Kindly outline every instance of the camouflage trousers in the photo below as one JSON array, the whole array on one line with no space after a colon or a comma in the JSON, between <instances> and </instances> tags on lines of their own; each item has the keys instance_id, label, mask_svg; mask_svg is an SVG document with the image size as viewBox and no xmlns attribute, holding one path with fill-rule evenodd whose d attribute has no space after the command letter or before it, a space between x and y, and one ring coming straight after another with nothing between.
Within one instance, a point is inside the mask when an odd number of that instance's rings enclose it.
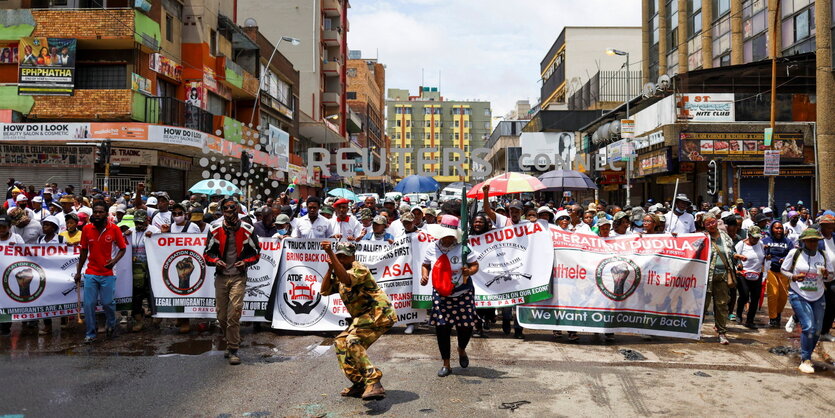
<instances>
[{"instance_id":1,"label":"camouflage trousers","mask_svg":"<svg viewBox=\"0 0 835 418\"><path fill-rule=\"evenodd\" d=\"M378 383L382 377L382 372L371 363L366 351L376 340L390 329L394 322L386 320L371 324L361 323L361 326L357 326L357 322L366 322L354 319L349 327L335 338L335 348L338 362L343 372L352 383L368 385Z\"/></svg>"}]
</instances>

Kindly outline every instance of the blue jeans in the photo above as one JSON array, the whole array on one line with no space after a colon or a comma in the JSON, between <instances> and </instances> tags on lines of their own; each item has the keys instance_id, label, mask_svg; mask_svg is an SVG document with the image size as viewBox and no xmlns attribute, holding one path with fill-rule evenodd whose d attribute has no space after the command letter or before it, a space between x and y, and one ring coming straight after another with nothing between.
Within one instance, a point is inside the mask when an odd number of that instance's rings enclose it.
<instances>
[{"instance_id":1,"label":"blue jeans","mask_svg":"<svg viewBox=\"0 0 835 418\"><path fill-rule=\"evenodd\" d=\"M825 308L825 297L823 296L815 301L809 301L796 293L790 290L789 295L789 300L798 322L801 327L801 361L811 360L811 356L820 337L823 323L823 319Z\"/></svg>"},{"instance_id":2,"label":"blue jeans","mask_svg":"<svg viewBox=\"0 0 835 418\"><path fill-rule=\"evenodd\" d=\"M96 337L97 331L97 322L95 318L95 312L97 304L101 302L105 315L107 328L115 328L116 324L114 295L116 280L116 276L100 276L84 274L84 297L83 308L85 317L86 329L86 337Z\"/></svg>"}]
</instances>

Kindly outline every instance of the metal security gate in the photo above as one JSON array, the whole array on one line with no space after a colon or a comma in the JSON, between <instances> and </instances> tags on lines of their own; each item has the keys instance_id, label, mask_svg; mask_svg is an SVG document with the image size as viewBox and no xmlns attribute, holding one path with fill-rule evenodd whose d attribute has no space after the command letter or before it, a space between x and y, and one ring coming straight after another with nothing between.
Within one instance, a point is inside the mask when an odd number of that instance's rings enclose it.
<instances>
[{"instance_id":1,"label":"metal security gate","mask_svg":"<svg viewBox=\"0 0 835 418\"><path fill-rule=\"evenodd\" d=\"M18 181L22 182L25 186L33 185L37 191L41 190L47 182L58 184L59 189L63 189L66 185L73 185L79 192L83 184L83 168L59 168L17 167L0 167L0 178L2 178L4 185L6 180L11 177Z\"/></svg>"},{"instance_id":2,"label":"metal security gate","mask_svg":"<svg viewBox=\"0 0 835 418\"><path fill-rule=\"evenodd\" d=\"M185 179L185 171L170 168L160 167L154 167L153 170L152 187L153 191L163 191L168 193L171 199L176 201L180 201L184 199L186 190Z\"/></svg>"}]
</instances>

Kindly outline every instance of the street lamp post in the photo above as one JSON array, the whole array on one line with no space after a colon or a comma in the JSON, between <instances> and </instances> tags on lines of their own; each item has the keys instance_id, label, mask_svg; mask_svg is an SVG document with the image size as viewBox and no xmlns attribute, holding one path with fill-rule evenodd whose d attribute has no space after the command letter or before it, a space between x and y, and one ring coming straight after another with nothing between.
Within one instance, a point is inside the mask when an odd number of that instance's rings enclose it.
<instances>
[{"instance_id":1,"label":"street lamp post","mask_svg":"<svg viewBox=\"0 0 835 418\"><path fill-rule=\"evenodd\" d=\"M272 52L265 68L268 71L273 58L278 51L279 46L282 40L290 43L291 45L296 46L302 42L299 39L291 37L286 36L282 36L278 41L275 46ZM253 124L255 112L258 107L258 103L260 96L260 92L263 88L263 84L264 74L262 73L259 77L259 86L256 95L250 120L250 123Z\"/></svg>"},{"instance_id":2,"label":"street lamp post","mask_svg":"<svg viewBox=\"0 0 835 418\"><path fill-rule=\"evenodd\" d=\"M630 83L629 60L629 53L625 51L610 48L605 52L611 56L617 55L620 56L625 56L626 62L625 61L626 75L626 97L625 101L626 105L626 119L629 119L630 115ZM626 183L626 205L631 206L631 182L632 160L632 149L631 144L632 140L631 136L626 138L628 155L627 162ZM623 127L621 123L621 130Z\"/></svg>"}]
</instances>

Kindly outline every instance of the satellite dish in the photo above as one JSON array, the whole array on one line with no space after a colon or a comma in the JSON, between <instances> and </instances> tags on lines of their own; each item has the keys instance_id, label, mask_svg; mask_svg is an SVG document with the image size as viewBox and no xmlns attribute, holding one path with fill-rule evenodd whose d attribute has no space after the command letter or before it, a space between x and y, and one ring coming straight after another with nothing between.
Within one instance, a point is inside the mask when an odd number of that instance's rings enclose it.
<instances>
[{"instance_id":1,"label":"satellite dish","mask_svg":"<svg viewBox=\"0 0 835 418\"><path fill-rule=\"evenodd\" d=\"M642 90L642 94L644 98L649 98L654 95L655 91L655 84L651 82L647 82L644 86Z\"/></svg>"},{"instance_id":2,"label":"satellite dish","mask_svg":"<svg viewBox=\"0 0 835 418\"><path fill-rule=\"evenodd\" d=\"M666 90L670 88L671 83L671 79L668 75L664 74L663 74L661 75L660 75L657 81L657 88L661 90Z\"/></svg>"},{"instance_id":3,"label":"satellite dish","mask_svg":"<svg viewBox=\"0 0 835 418\"><path fill-rule=\"evenodd\" d=\"M609 133L609 127L610 123L606 123L601 126L597 131L599 135L604 141L609 138L610 134Z\"/></svg>"},{"instance_id":4,"label":"satellite dish","mask_svg":"<svg viewBox=\"0 0 835 418\"><path fill-rule=\"evenodd\" d=\"M595 132L593 132L591 139L593 144L597 144L600 143L600 138L596 130Z\"/></svg>"},{"instance_id":5,"label":"satellite dish","mask_svg":"<svg viewBox=\"0 0 835 418\"><path fill-rule=\"evenodd\" d=\"M250 17L246 19L245 18L244 27L258 27L257 21L254 18Z\"/></svg>"},{"instance_id":6,"label":"satellite dish","mask_svg":"<svg viewBox=\"0 0 835 418\"><path fill-rule=\"evenodd\" d=\"M620 132L620 121L616 120L612 121L609 125L609 133L612 137L616 137Z\"/></svg>"}]
</instances>

